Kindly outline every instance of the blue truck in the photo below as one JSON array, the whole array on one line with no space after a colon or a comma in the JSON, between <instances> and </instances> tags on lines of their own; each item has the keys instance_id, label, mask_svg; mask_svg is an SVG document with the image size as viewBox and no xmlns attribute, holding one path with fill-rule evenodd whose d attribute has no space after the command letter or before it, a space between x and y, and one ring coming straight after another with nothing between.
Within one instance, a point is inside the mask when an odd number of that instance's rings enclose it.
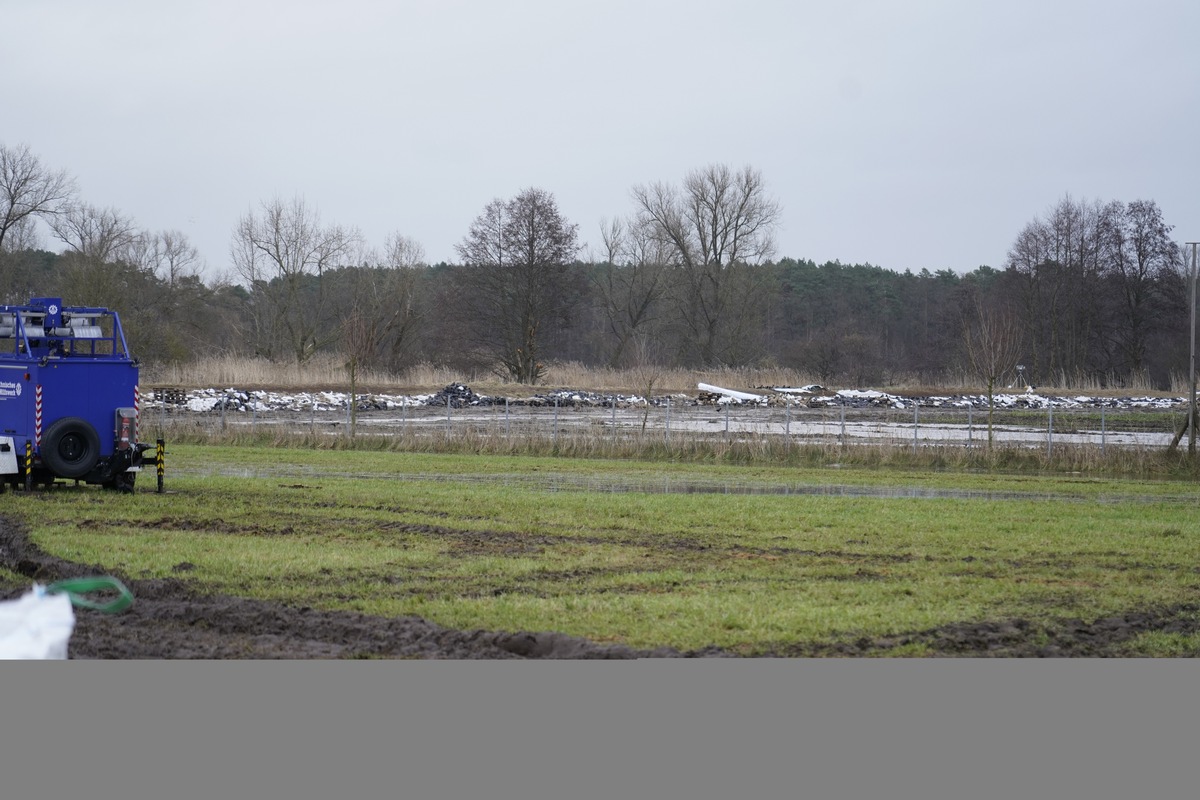
<instances>
[{"instance_id":1,"label":"blue truck","mask_svg":"<svg viewBox=\"0 0 1200 800\"><path fill-rule=\"evenodd\" d=\"M65 307L59 297L32 298L26 305L0 305L0 484L51 485L61 478L132 493L136 476L141 471L144 451L152 446L138 442L139 400L139 362L129 353L118 313L107 308Z\"/></svg>"}]
</instances>

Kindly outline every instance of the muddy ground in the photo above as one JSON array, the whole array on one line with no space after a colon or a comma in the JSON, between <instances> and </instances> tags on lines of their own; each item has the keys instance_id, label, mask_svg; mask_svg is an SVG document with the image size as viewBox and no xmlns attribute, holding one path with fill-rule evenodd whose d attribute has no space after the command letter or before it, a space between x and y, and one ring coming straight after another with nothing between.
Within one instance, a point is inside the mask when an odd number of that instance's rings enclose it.
<instances>
[{"instance_id":1,"label":"muddy ground","mask_svg":"<svg viewBox=\"0 0 1200 800\"><path fill-rule=\"evenodd\" d=\"M115 615L85 609L76 609L76 624L67 655L73 659L335 659L358 658L477 659L605 659L730 657L717 647L684 653L668 648L645 650L599 644L553 632L500 632L451 630L417 617L391 618L290 606L228 596L199 594L183 578L133 580L117 573L136 598L132 608ZM1064 619L1049 627L1022 620L964 622L887 638L865 638L782 647L764 654L769 657L861 657L886 655L895 648L916 643L924 644L932 655L956 657L1116 657L1129 655L1128 644L1139 634L1152 631L1192 634L1200 632L1199 604L1136 611L1091 622ZM46 584L69 577L114 574L104 566L72 563L44 553L29 540L27 529L18 522L0 517L0 566L24 576L28 582L17 585L0 582L0 600L18 598L34 582Z\"/></svg>"}]
</instances>

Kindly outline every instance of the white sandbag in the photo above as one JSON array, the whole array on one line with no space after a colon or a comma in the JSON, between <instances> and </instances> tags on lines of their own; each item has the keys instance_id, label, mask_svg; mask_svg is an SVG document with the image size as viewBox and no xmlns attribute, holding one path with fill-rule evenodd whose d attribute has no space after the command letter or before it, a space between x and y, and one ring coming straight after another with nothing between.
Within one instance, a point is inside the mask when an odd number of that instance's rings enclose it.
<instances>
[{"instance_id":1,"label":"white sandbag","mask_svg":"<svg viewBox=\"0 0 1200 800\"><path fill-rule=\"evenodd\" d=\"M49 593L44 586L35 583L32 590L16 600L0 602L0 659L38 660L51 659L66 659L68 644L75 622L71 598L65 593Z\"/></svg>"}]
</instances>

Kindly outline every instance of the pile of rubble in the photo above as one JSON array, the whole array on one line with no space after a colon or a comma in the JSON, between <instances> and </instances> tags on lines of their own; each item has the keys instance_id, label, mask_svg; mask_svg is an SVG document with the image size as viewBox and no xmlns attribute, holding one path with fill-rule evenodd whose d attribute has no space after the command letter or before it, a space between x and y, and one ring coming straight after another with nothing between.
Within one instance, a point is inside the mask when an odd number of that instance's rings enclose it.
<instances>
[{"instance_id":1,"label":"pile of rubble","mask_svg":"<svg viewBox=\"0 0 1200 800\"><path fill-rule=\"evenodd\" d=\"M463 383L452 383L435 393L414 395L354 394L353 402L359 411L388 410L416 407L447 407L458 409L474 407L509 406L577 408L601 408L664 405L668 400L667 396L647 399L640 396L561 389L524 397L509 397L478 394ZM261 390L215 389L182 390L174 387L157 387L145 395L146 403L195 412L211 412L334 411L347 409L351 399L350 393L334 392L303 392L287 393ZM674 403L696 401L685 396L675 396L669 400Z\"/></svg>"},{"instance_id":2,"label":"pile of rubble","mask_svg":"<svg viewBox=\"0 0 1200 800\"><path fill-rule=\"evenodd\" d=\"M542 394L536 394L526 397L489 396L477 394L464 384L458 383L449 385L433 395L424 396L423 405L457 408L498 405L540 407L581 408L626 407L658 403L633 395L605 394L585 391L562 389Z\"/></svg>"},{"instance_id":3,"label":"pile of rubble","mask_svg":"<svg viewBox=\"0 0 1200 800\"><path fill-rule=\"evenodd\" d=\"M819 384L800 387L758 387L753 393L700 384L696 395L680 394L651 397L562 389L521 397L479 395L463 383L453 383L432 394L410 395L356 394L352 400L359 411L390 410L417 407L467 408L503 405L514 406L571 408L654 407L691 405L832 408L988 408L987 395L958 395L907 397L878 391L847 389L831 392ZM352 396L339 392L283 392L205 389L186 391L175 388L155 388L144 397L148 403L195 412L346 411ZM997 409L1114 408L1176 409L1188 406L1188 398L1154 397L1121 398L1082 396L1067 397L1047 396L1030 391L1019 394L997 394L992 398Z\"/></svg>"},{"instance_id":4,"label":"pile of rubble","mask_svg":"<svg viewBox=\"0 0 1200 800\"><path fill-rule=\"evenodd\" d=\"M1050 396L1028 392L1019 394L994 394L991 402L997 409L1070 409L1095 408L1168 410L1188 407L1188 399L1179 397L1138 397ZM962 408L985 409L989 407L988 395L967 395L904 397L876 391L842 390L830 395L812 397L803 402L807 407L888 408L901 409L917 407L922 408Z\"/></svg>"}]
</instances>

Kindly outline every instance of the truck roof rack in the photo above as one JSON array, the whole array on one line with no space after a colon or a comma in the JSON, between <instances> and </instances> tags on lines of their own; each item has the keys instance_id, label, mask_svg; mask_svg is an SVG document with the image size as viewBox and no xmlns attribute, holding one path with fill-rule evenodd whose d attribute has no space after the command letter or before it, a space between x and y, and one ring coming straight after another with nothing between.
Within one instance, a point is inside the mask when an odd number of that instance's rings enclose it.
<instances>
[{"instance_id":1,"label":"truck roof rack","mask_svg":"<svg viewBox=\"0 0 1200 800\"><path fill-rule=\"evenodd\" d=\"M131 360L118 313L105 307L63 306L59 298L33 298L27 305L0 305L0 359L8 361L38 361L55 358L79 358L126 361Z\"/></svg>"}]
</instances>

